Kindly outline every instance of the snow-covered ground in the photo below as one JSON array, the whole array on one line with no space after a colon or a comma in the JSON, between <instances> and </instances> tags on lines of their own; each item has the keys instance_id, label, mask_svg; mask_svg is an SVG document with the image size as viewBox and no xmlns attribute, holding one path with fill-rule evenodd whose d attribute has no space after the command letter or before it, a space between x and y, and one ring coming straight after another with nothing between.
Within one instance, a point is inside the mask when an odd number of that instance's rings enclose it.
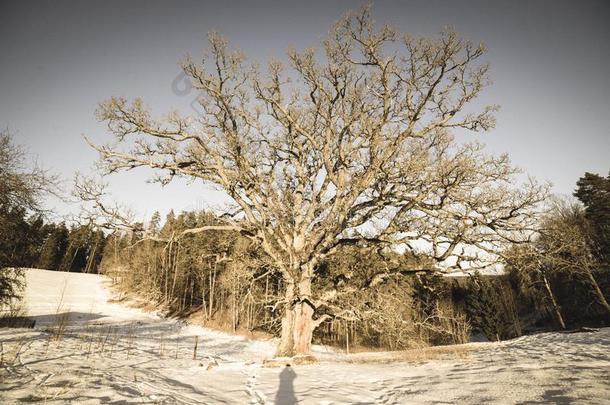
<instances>
[{"instance_id":1,"label":"snow-covered ground","mask_svg":"<svg viewBox=\"0 0 610 405\"><path fill-rule=\"evenodd\" d=\"M548 333L497 343L472 344L458 350L464 356L417 362L360 362L366 358L388 359L388 355L347 355L316 347L316 356L322 360L318 364L278 368L262 368L261 361L273 355L275 341L250 340L169 319L114 303L109 303L108 279L94 275L28 270L26 300L28 315L37 321L35 329L0 329L2 364L0 371L0 404L35 402L93 404L101 403L128 404L134 403L239 404L273 403L282 404L392 404L569 403L610 404L610 328L591 333L558 334ZM198 339L197 359L193 359L194 342ZM65 333L60 337L54 333L65 324Z\"/></svg>"}]
</instances>

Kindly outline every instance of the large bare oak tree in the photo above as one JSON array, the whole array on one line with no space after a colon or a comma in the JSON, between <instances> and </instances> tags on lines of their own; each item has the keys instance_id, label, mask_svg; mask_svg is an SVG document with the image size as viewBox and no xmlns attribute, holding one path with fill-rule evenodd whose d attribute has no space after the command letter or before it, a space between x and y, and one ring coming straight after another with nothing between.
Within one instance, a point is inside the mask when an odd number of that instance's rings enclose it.
<instances>
[{"instance_id":1,"label":"large bare oak tree","mask_svg":"<svg viewBox=\"0 0 610 405\"><path fill-rule=\"evenodd\" d=\"M436 38L415 38L397 33L392 27L375 28L368 7L359 12L348 14L336 23L318 50L288 51L286 62L272 61L264 68L248 63L242 52L229 50L226 40L216 34L209 35L210 53L201 61L185 60L182 67L200 93L201 115L185 118L174 112L161 120L153 119L141 100L113 98L100 104L98 114L118 140L114 145L97 146L105 173L144 167L157 169L164 184L177 175L200 180L223 189L238 210L216 229L236 230L258 242L283 276L285 288L284 313L278 355L309 354L313 330L330 315L319 316L316 310L338 298L338 291L313 292L312 279L321 261L345 244L386 247L395 246L434 258L442 269L480 267L496 262L505 244L527 240L533 225L532 208L545 197L545 188L532 183L516 188L512 183L516 172L506 156L487 156L478 142L457 143L452 132L489 130L494 124L494 105L470 113L467 108L488 83L488 66L480 61L486 48L460 39L453 31L445 31ZM387 272L378 274L377 281L391 275Z\"/></svg>"}]
</instances>

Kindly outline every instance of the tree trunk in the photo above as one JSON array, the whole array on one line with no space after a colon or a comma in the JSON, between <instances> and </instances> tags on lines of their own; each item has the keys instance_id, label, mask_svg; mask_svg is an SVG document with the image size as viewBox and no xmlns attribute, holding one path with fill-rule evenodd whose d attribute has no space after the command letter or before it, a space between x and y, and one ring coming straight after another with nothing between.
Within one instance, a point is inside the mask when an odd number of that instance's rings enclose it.
<instances>
[{"instance_id":1,"label":"tree trunk","mask_svg":"<svg viewBox=\"0 0 610 405\"><path fill-rule=\"evenodd\" d=\"M95 261L95 256L99 242L99 239L96 239L94 246L87 259L87 265L86 263L85 273L91 273L92 271L93 265L94 259Z\"/></svg>"},{"instance_id":2,"label":"tree trunk","mask_svg":"<svg viewBox=\"0 0 610 405\"><path fill-rule=\"evenodd\" d=\"M308 277L301 279L295 290L295 284L291 282L287 282L285 300L286 298L285 310L282 323L281 339L277 351L276 356L283 357L306 356L310 356L313 332L316 326L313 318L314 310L309 301L311 293L311 279Z\"/></svg>"},{"instance_id":3,"label":"tree trunk","mask_svg":"<svg viewBox=\"0 0 610 405\"><path fill-rule=\"evenodd\" d=\"M562 330L566 330L566 326L560 311L559 306L556 300L549 283L545 274L541 270L541 275L547 292L551 301L553 309Z\"/></svg>"},{"instance_id":4,"label":"tree trunk","mask_svg":"<svg viewBox=\"0 0 610 405\"><path fill-rule=\"evenodd\" d=\"M214 267L212 272L210 273L209 277L210 289L209 296L208 319L211 319L213 314L214 300L215 289L216 277L216 264L214 264Z\"/></svg>"},{"instance_id":5,"label":"tree trunk","mask_svg":"<svg viewBox=\"0 0 610 405\"><path fill-rule=\"evenodd\" d=\"M203 279L201 289L202 310L204 317L209 319L207 307L207 303L206 299L204 281L206 279Z\"/></svg>"},{"instance_id":6,"label":"tree trunk","mask_svg":"<svg viewBox=\"0 0 610 405\"><path fill-rule=\"evenodd\" d=\"M610 316L610 305L607 301L605 297L593 275L590 269L586 269L586 272L589 280L593 288L593 290L597 298L600 305L606 310L608 316L609 314Z\"/></svg>"}]
</instances>

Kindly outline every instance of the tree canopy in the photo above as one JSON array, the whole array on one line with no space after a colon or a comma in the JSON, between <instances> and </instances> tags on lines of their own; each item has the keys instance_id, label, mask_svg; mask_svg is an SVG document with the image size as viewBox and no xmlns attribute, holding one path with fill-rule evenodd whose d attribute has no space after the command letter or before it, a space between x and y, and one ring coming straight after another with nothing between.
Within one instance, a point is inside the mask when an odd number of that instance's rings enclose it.
<instances>
[{"instance_id":1,"label":"tree canopy","mask_svg":"<svg viewBox=\"0 0 610 405\"><path fill-rule=\"evenodd\" d=\"M592 235L593 248L596 255L606 263L606 265L610 265L610 174L606 177L588 172L577 181L577 188L573 194L585 205L585 216L589 223Z\"/></svg>"},{"instance_id":2,"label":"tree canopy","mask_svg":"<svg viewBox=\"0 0 610 405\"><path fill-rule=\"evenodd\" d=\"M488 65L482 61L486 46L463 40L454 31L444 31L436 38L418 38L400 34L391 26L376 27L366 6L360 12L347 14L336 23L318 49L289 50L286 63L274 60L263 67L249 63L242 52L229 49L227 41L216 32L209 35L210 52L199 63L187 57L182 67L198 91L201 114L187 118L174 111L164 119L154 119L140 99L112 98L100 104L97 115L117 138L114 144L96 145L104 174L141 167L158 169L157 180L164 184L181 175L224 189L234 208L223 217L223 223L210 229L240 232L263 249L285 280L286 291L284 325L279 354L308 353L313 329L325 318L315 318L317 310L338 294L312 291L311 280L323 260L342 246L355 245L386 249L399 246L413 255L431 258L439 268L479 268L498 262L503 249L509 244L528 241L535 227L534 208L546 197L546 188L532 181L517 188L514 183L517 172L506 155L488 156L479 142L457 142L453 131L484 131L494 127L494 105L471 111L472 102L489 83Z\"/></svg>"}]
</instances>

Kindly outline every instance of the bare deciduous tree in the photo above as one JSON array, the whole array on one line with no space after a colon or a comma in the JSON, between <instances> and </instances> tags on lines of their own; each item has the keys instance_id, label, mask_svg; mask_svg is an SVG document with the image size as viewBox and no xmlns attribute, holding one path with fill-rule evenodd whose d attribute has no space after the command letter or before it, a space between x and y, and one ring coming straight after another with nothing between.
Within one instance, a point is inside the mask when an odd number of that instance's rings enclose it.
<instances>
[{"instance_id":1,"label":"bare deciduous tree","mask_svg":"<svg viewBox=\"0 0 610 405\"><path fill-rule=\"evenodd\" d=\"M584 210L580 204L558 199L552 205L542 220L539 232L534 243L512 250L508 256L508 264L514 269L522 274L533 283L539 282L549 301L558 323L563 330L567 327L562 314L560 306L551 287L550 278L554 273L562 273L571 279L587 286L594 301L602 308L608 318L610 315L610 306L603 292L594 276L594 271L603 267L603 263L596 256Z\"/></svg>"},{"instance_id":2,"label":"bare deciduous tree","mask_svg":"<svg viewBox=\"0 0 610 405\"><path fill-rule=\"evenodd\" d=\"M5 210L16 207L31 211L41 212L40 204L43 195L48 194L58 195L58 178L47 170L35 164L31 167L27 167L26 152L21 146L13 144L12 135L7 129L0 132L0 209Z\"/></svg>"},{"instance_id":3,"label":"bare deciduous tree","mask_svg":"<svg viewBox=\"0 0 610 405\"><path fill-rule=\"evenodd\" d=\"M322 295L312 289L312 277L322 260L343 245L402 246L413 253L431 255L443 268L480 267L495 262L505 244L527 240L532 224L532 208L545 197L545 188L531 183L517 190L511 183L516 172L506 156L486 156L478 142L458 143L451 132L456 129L471 131L487 130L494 125L494 105L472 113L465 110L488 83L488 66L479 62L486 48L460 39L453 31L445 31L436 39L401 36L391 27L375 28L368 7L358 13L348 14L337 22L323 42L322 50L289 51L287 65L272 60L265 69L247 64L243 53L229 50L226 40L216 34L209 35L210 55L199 63L187 58L182 67L200 93L201 116L185 118L173 111L163 120L153 119L141 100L110 99L99 106L98 114L118 140L116 145L97 146L105 174L142 167L158 169L160 183L168 183L176 175L200 180L223 189L238 209L238 216L226 217L221 229L236 229L257 242L281 272L285 283L284 315L278 355L309 354L313 330L324 320L314 312L325 303Z\"/></svg>"}]
</instances>

